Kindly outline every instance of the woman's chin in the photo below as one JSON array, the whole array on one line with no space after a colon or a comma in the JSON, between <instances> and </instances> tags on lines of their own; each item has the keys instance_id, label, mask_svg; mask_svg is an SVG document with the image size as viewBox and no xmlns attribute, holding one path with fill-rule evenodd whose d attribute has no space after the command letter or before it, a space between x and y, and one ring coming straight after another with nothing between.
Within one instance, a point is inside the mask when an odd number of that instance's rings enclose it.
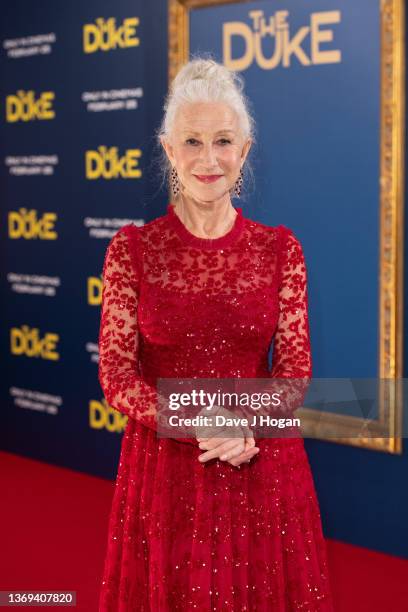
<instances>
[{"instance_id":1,"label":"woman's chin","mask_svg":"<svg viewBox=\"0 0 408 612\"><path fill-rule=\"evenodd\" d=\"M198 189L196 188L189 190L184 191L183 195L190 197L199 202L206 203L212 203L224 198L229 194L228 188L221 189L218 185L216 189L212 185L208 185L203 188Z\"/></svg>"}]
</instances>

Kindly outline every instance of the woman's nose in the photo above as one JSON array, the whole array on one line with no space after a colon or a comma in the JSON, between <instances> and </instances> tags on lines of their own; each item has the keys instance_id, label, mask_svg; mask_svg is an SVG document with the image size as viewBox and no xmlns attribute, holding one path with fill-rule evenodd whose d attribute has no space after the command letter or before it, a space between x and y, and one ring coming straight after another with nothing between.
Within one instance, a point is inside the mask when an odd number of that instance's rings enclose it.
<instances>
[{"instance_id":1,"label":"woman's nose","mask_svg":"<svg viewBox=\"0 0 408 612\"><path fill-rule=\"evenodd\" d=\"M212 145L205 145L201 148L201 152L200 157L203 162L211 166L211 165L215 165L216 158L214 149Z\"/></svg>"}]
</instances>

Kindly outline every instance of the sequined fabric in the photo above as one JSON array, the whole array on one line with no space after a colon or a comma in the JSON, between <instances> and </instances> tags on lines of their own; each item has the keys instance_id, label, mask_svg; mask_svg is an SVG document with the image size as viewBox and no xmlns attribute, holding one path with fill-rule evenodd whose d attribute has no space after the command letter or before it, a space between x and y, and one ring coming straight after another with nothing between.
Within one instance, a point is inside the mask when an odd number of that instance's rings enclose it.
<instances>
[{"instance_id":1,"label":"sequined fabric","mask_svg":"<svg viewBox=\"0 0 408 612\"><path fill-rule=\"evenodd\" d=\"M333 610L320 512L311 472L302 438L258 438L259 454L239 467L214 459L202 464L197 460L202 452L194 438L156 438L157 377L213 378L310 377L312 369L309 332L306 269L301 244L292 231L284 226L270 227L244 217L240 207L230 232L217 239L199 238L189 232L169 203L166 214L139 228L131 224L124 226L110 240L103 267L103 294L99 340L99 379L108 403L129 418L123 437L109 525L107 546L98 612L222 612L328 612ZM268 351L274 339L272 370L268 369Z\"/></svg>"}]
</instances>

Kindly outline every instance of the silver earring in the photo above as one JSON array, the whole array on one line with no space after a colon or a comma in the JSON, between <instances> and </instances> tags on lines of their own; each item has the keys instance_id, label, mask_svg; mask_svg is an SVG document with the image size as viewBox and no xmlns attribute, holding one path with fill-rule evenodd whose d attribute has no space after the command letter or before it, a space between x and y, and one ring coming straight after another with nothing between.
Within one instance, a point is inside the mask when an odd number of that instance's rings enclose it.
<instances>
[{"instance_id":1,"label":"silver earring","mask_svg":"<svg viewBox=\"0 0 408 612\"><path fill-rule=\"evenodd\" d=\"M243 182L243 171L241 166L239 176L234 185L231 195L235 195L238 197L240 197L241 189Z\"/></svg>"},{"instance_id":2,"label":"silver earring","mask_svg":"<svg viewBox=\"0 0 408 612\"><path fill-rule=\"evenodd\" d=\"M172 189L174 196L177 196L180 190L180 187L178 175L175 167L173 167L171 173L171 183Z\"/></svg>"}]
</instances>

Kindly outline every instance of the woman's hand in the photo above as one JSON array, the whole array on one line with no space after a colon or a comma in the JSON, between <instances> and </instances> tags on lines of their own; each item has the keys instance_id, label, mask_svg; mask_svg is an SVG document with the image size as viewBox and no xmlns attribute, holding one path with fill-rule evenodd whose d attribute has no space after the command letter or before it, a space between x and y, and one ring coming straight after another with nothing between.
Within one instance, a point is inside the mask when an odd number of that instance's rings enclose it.
<instances>
[{"instance_id":1,"label":"woman's hand","mask_svg":"<svg viewBox=\"0 0 408 612\"><path fill-rule=\"evenodd\" d=\"M250 463L250 460L259 452L260 448L255 446L255 441L253 437L248 437L250 438L245 438L245 447L244 452L240 455L234 458L228 460L229 463L234 466L238 466L242 463Z\"/></svg>"},{"instance_id":2,"label":"woman's hand","mask_svg":"<svg viewBox=\"0 0 408 612\"><path fill-rule=\"evenodd\" d=\"M199 456L199 462L205 462L211 459L219 457L223 461L228 461L232 466L237 466L245 462L250 462L251 458L259 452L260 448L255 446L254 438L252 436L240 438L222 438L218 437L206 438L196 438L199 443L199 448L206 451Z\"/></svg>"},{"instance_id":3,"label":"woman's hand","mask_svg":"<svg viewBox=\"0 0 408 612\"><path fill-rule=\"evenodd\" d=\"M248 461L260 451L259 447L256 447L252 431L248 426L242 424L235 428L236 435L232 439L229 435L231 427L224 427L225 437L213 436L214 427L196 427L196 438L199 443L199 449L207 451L200 455L198 459L202 463L214 458L218 458L223 461L228 461L232 465L236 466ZM235 414L221 406L215 406L213 410L216 415L221 414L228 418Z\"/></svg>"}]
</instances>

